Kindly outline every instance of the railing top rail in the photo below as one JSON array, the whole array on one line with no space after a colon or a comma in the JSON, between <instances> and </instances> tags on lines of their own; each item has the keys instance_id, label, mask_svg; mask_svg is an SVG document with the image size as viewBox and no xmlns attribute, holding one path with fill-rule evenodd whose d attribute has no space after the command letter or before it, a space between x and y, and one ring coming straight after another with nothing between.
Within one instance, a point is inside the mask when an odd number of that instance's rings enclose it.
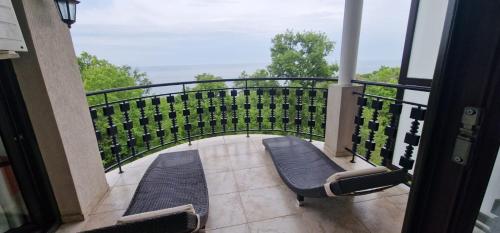
<instances>
[{"instance_id":1,"label":"railing top rail","mask_svg":"<svg viewBox=\"0 0 500 233\"><path fill-rule=\"evenodd\" d=\"M204 89L198 90L182 91L170 92L159 94L143 95L145 96L135 97L131 98L105 102L102 103L89 106L91 108L104 106L108 104L110 104L108 105L120 103L126 101L130 101L142 99L146 99L156 97L168 96L173 95L188 93L204 92L211 91L215 91L236 90L242 90L246 88L244 87L229 87L225 88L218 88ZM291 89L299 89L303 87L275 87L257 86L253 86L247 88L252 89L282 89L286 88ZM314 88L317 90L327 91L329 89L327 88Z\"/></svg>"},{"instance_id":2,"label":"railing top rail","mask_svg":"<svg viewBox=\"0 0 500 233\"><path fill-rule=\"evenodd\" d=\"M334 77L330 78L320 77L322 78L314 77L291 78L285 77L275 77L270 78L234 78L228 79L206 80L197 81L197 80L192 81L176 82L164 83L145 85L126 87L109 89L105 90L95 91L86 93L86 96L91 96L116 92L143 89L149 88L170 86L185 85L203 83L229 82L240 81L261 81L274 80L297 81L338 81L338 78Z\"/></svg>"},{"instance_id":3,"label":"railing top rail","mask_svg":"<svg viewBox=\"0 0 500 233\"><path fill-rule=\"evenodd\" d=\"M353 83L367 85L379 86L407 90L412 90L419 91L430 92L431 90L431 88L430 87L422 86L411 85L397 84L385 83L369 81L357 80L352 80L351 82Z\"/></svg>"}]
</instances>

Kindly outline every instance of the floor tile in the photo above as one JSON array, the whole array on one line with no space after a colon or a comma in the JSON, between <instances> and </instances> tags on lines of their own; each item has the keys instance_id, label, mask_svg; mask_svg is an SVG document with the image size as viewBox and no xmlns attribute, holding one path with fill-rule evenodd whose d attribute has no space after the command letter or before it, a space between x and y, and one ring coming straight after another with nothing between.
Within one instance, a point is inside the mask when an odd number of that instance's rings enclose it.
<instances>
[{"instance_id":1,"label":"floor tile","mask_svg":"<svg viewBox=\"0 0 500 233\"><path fill-rule=\"evenodd\" d=\"M229 194L224 194L220 195L210 196L210 206L209 215L206 227L208 229L215 229L225 227L239 225L247 222L246 220L242 205L238 193L231 193Z\"/></svg>"},{"instance_id":2,"label":"floor tile","mask_svg":"<svg viewBox=\"0 0 500 233\"><path fill-rule=\"evenodd\" d=\"M346 233L371 233L358 219L351 215L341 215L333 216L326 214L322 214L315 212L307 212L302 214L302 218L305 224L309 230L309 232L320 233L335 233L339 232Z\"/></svg>"},{"instance_id":3,"label":"floor tile","mask_svg":"<svg viewBox=\"0 0 500 233\"><path fill-rule=\"evenodd\" d=\"M120 177L118 179L115 183L114 186L130 185L137 184L139 183L143 176L148 166L144 166L140 167L130 168L128 169L123 171L123 173L117 175Z\"/></svg>"},{"instance_id":4,"label":"floor tile","mask_svg":"<svg viewBox=\"0 0 500 233\"><path fill-rule=\"evenodd\" d=\"M391 196L385 197L385 199L389 201L397 207L401 209L403 211L407 210L406 209L407 204L408 200L408 195L404 194L403 195Z\"/></svg>"},{"instance_id":5,"label":"floor tile","mask_svg":"<svg viewBox=\"0 0 500 233\"><path fill-rule=\"evenodd\" d=\"M336 232L369 233L369 231L357 217L352 214L350 206L353 204L344 200L340 200L336 197L334 198L318 199L306 198L306 204L302 207L303 211L301 217L311 232L325 233Z\"/></svg>"},{"instance_id":6,"label":"floor tile","mask_svg":"<svg viewBox=\"0 0 500 233\"><path fill-rule=\"evenodd\" d=\"M218 173L211 173L206 175L206 179L208 188L208 191L209 195L213 195L237 192L238 188L235 180L234 175L232 172L220 172Z\"/></svg>"},{"instance_id":7,"label":"floor tile","mask_svg":"<svg viewBox=\"0 0 500 233\"><path fill-rule=\"evenodd\" d=\"M398 195L405 194L409 194L410 188L404 184L401 184L394 187L384 190L384 192L386 195L387 196Z\"/></svg>"},{"instance_id":8,"label":"floor tile","mask_svg":"<svg viewBox=\"0 0 500 233\"><path fill-rule=\"evenodd\" d=\"M238 134L240 135L236 135L224 136L224 140L225 144L242 143L251 143L251 138L246 136L246 134Z\"/></svg>"},{"instance_id":9,"label":"floor tile","mask_svg":"<svg viewBox=\"0 0 500 233\"><path fill-rule=\"evenodd\" d=\"M241 225L233 226L221 228L216 229L212 230L208 230L207 233L248 233L250 232L247 224L243 224Z\"/></svg>"},{"instance_id":10,"label":"floor tile","mask_svg":"<svg viewBox=\"0 0 500 233\"><path fill-rule=\"evenodd\" d=\"M93 215L90 215L88 220L87 220L84 228L85 230L89 230L103 227L110 226L116 224L117 220L122 216L125 211L126 210L117 210L119 211L114 211L101 213Z\"/></svg>"},{"instance_id":11,"label":"floor tile","mask_svg":"<svg viewBox=\"0 0 500 233\"><path fill-rule=\"evenodd\" d=\"M272 165L272 161L270 157L263 153L255 152L254 153L246 154L234 154L236 155L230 157L231 166L233 170L238 170L250 168L260 167L268 165L270 166Z\"/></svg>"},{"instance_id":12,"label":"floor tile","mask_svg":"<svg viewBox=\"0 0 500 233\"><path fill-rule=\"evenodd\" d=\"M236 143L232 144L227 144L226 147L228 155L233 156L237 155L238 154L247 154L254 153L258 151L256 147L251 143Z\"/></svg>"},{"instance_id":13,"label":"floor tile","mask_svg":"<svg viewBox=\"0 0 500 233\"><path fill-rule=\"evenodd\" d=\"M284 187L280 186L266 188L250 190L240 193L242 202L247 218L249 222L258 221L278 217L294 214L300 212L300 207L296 206L295 195Z\"/></svg>"},{"instance_id":14,"label":"floor tile","mask_svg":"<svg viewBox=\"0 0 500 233\"><path fill-rule=\"evenodd\" d=\"M354 216L362 221L365 226L372 232L377 233L382 233L401 232L402 225L404 218L404 211L392 204L389 200L383 198L364 202L354 203L351 210Z\"/></svg>"},{"instance_id":15,"label":"floor tile","mask_svg":"<svg viewBox=\"0 0 500 233\"><path fill-rule=\"evenodd\" d=\"M198 150L201 158L203 159L215 157L225 156L229 155L228 152L226 145L220 144L222 145L217 145L200 148Z\"/></svg>"},{"instance_id":16,"label":"floor tile","mask_svg":"<svg viewBox=\"0 0 500 233\"><path fill-rule=\"evenodd\" d=\"M302 219L299 215L289 215L291 216L280 217L262 221L249 223L250 231L252 233L272 232L273 233L314 233L306 225Z\"/></svg>"},{"instance_id":17,"label":"floor tile","mask_svg":"<svg viewBox=\"0 0 500 233\"><path fill-rule=\"evenodd\" d=\"M105 194L105 195L98 205L93 211L92 214L107 212L117 210L125 210L128 206L135 192L137 185L125 185L119 186L111 187L109 192Z\"/></svg>"},{"instance_id":18,"label":"floor tile","mask_svg":"<svg viewBox=\"0 0 500 233\"><path fill-rule=\"evenodd\" d=\"M201 159L203 167L205 174L207 174L219 172L227 172L231 171L230 157L226 155L224 156L210 156L202 157Z\"/></svg>"},{"instance_id":19,"label":"floor tile","mask_svg":"<svg viewBox=\"0 0 500 233\"><path fill-rule=\"evenodd\" d=\"M217 137L212 137L206 138L199 140L197 140L197 146L199 149L207 147L210 147L218 145L222 145L226 142L224 142L224 138L223 136L219 136Z\"/></svg>"},{"instance_id":20,"label":"floor tile","mask_svg":"<svg viewBox=\"0 0 500 233\"><path fill-rule=\"evenodd\" d=\"M249 168L250 169L235 170L234 173L239 192L240 191L243 191L260 188L276 186L276 185L283 184L281 180L278 176L273 170L274 168L267 166L263 166L265 167Z\"/></svg>"}]
</instances>

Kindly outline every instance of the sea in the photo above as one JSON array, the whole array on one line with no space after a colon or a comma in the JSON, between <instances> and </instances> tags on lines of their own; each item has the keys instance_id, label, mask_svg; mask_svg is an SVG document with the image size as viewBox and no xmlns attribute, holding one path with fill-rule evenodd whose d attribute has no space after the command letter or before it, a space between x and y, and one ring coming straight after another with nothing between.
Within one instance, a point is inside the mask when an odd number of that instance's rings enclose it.
<instances>
[{"instance_id":1,"label":"sea","mask_svg":"<svg viewBox=\"0 0 500 233\"><path fill-rule=\"evenodd\" d=\"M172 65L136 67L141 71L146 72L153 84L157 84L188 81L194 81L196 75L204 73L212 74L220 77L224 79L238 78L242 71L244 71L251 75L255 70L266 68L269 63L242 63L240 64L214 64L192 65ZM368 73L378 70L382 66L400 66L400 60L360 60L358 62L357 73L361 74ZM161 87L156 87L151 89L150 92L154 94L161 94L182 91L182 86L165 86ZM228 87L232 85L232 83L227 83ZM191 87L194 85L187 85L187 87Z\"/></svg>"}]
</instances>

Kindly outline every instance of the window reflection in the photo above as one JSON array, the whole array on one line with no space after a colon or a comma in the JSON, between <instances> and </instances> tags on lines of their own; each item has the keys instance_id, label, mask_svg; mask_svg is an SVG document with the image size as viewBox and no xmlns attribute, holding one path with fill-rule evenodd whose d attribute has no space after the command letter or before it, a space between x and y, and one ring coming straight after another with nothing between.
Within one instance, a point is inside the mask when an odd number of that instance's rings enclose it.
<instances>
[{"instance_id":1,"label":"window reflection","mask_svg":"<svg viewBox=\"0 0 500 233\"><path fill-rule=\"evenodd\" d=\"M11 229L17 228L23 225L29 220L25 204L17 183L16 179L9 162L5 148L0 137L0 232L5 232Z\"/></svg>"}]
</instances>

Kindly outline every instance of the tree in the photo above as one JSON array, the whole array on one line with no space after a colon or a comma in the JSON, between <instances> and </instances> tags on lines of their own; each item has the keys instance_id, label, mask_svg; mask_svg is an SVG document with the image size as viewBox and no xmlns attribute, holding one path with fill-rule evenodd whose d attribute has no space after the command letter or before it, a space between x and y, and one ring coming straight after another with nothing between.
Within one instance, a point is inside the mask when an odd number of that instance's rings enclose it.
<instances>
[{"instance_id":1,"label":"tree","mask_svg":"<svg viewBox=\"0 0 500 233\"><path fill-rule=\"evenodd\" d=\"M80 71L84 89L88 92L123 87L128 87L140 85L147 85L152 83L148 78L146 73L138 71L137 69L133 69L129 66L118 66L110 63L106 60L97 58L97 57L86 52L82 52L78 58L78 63L80 67ZM122 92L108 94L108 100L112 101L131 98L138 97L148 92L148 90L139 89L141 90L137 90ZM104 102L102 94L98 96L92 96L87 99L90 105Z\"/></svg>"},{"instance_id":2,"label":"tree","mask_svg":"<svg viewBox=\"0 0 500 233\"><path fill-rule=\"evenodd\" d=\"M209 90L218 89L227 88L227 85L223 82L209 82L205 83L197 83L193 90L197 91L198 90ZM203 73L195 76L196 81L200 81L217 80L221 80L223 79L219 76L217 76L207 73Z\"/></svg>"},{"instance_id":3,"label":"tree","mask_svg":"<svg viewBox=\"0 0 500 233\"><path fill-rule=\"evenodd\" d=\"M339 67L335 64L329 64L326 57L334 51L334 42L329 40L325 33L308 31L296 33L288 29L285 33L277 34L272 40L271 57L273 62L268 67L269 70L272 76L281 77L332 77L337 71Z\"/></svg>"},{"instance_id":4,"label":"tree","mask_svg":"<svg viewBox=\"0 0 500 233\"><path fill-rule=\"evenodd\" d=\"M259 80L255 81L253 80L251 81L247 81L247 83L244 82L246 81L235 81L234 86L240 88L244 88L246 84L250 87L278 87L280 83L276 80ZM256 79L270 78L271 76L269 72L265 69L259 69L254 72L254 73L249 75L249 74L244 71L240 74L239 78L243 79L246 78L258 78Z\"/></svg>"},{"instance_id":5,"label":"tree","mask_svg":"<svg viewBox=\"0 0 500 233\"><path fill-rule=\"evenodd\" d=\"M400 71L400 67L395 67L381 66L379 69L370 73L360 75L360 79L363 80L376 82L383 83L388 83L395 84L398 82ZM385 97L396 98L396 88L389 88L378 86L369 86L366 91L367 93Z\"/></svg>"}]
</instances>

